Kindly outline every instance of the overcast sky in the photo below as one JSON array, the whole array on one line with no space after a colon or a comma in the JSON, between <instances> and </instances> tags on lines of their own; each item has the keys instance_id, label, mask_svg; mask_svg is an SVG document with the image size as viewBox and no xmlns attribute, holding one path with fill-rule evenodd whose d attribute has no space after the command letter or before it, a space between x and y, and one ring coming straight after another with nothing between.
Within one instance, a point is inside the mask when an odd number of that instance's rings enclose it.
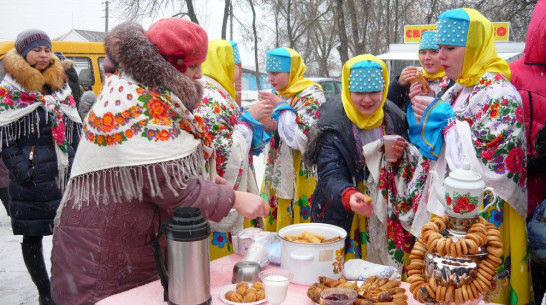
<instances>
[{"instance_id":1,"label":"overcast sky","mask_svg":"<svg viewBox=\"0 0 546 305\"><path fill-rule=\"evenodd\" d=\"M72 29L77 29L95 31L105 31L105 7L104 0L0 0L0 9L2 13L0 20L0 40L14 40L20 32L34 28L42 29L53 39L67 33ZM208 34L210 40L221 38L221 23L223 16L224 0L196 0L195 8L199 19L200 25L204 27ZM241 55L245 66L254 66L253 52L250 43L242 43L237 32L237 24L234 22L234 40L239 42ZM110 1L109 8L109 30L125 21L123 11ZM160 16L137 21L146 29L155 21L163 18L170 17L179 11L174 8L168 6Z\"/></svg>"}]
</instances>

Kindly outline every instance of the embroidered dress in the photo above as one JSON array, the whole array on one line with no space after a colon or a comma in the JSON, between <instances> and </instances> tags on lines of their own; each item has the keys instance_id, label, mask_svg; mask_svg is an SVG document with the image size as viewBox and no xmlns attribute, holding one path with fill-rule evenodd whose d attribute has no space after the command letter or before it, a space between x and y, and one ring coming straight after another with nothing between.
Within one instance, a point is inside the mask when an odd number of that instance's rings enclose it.
<instances>
[{"instance_id":1,"label":"embroidered dress","mask_svg":"<svg viewBox=\"0 0 546 305\"><path fill-rule=\"evenodd\" d=\"M252 163L252 154L244 137L236 127L242 113L239 107L232 98L217 81L207 76L203 76L204 95L203 99L194 112L202 118L205 129L212 140L216 159L216 173L227 180L228 185L232 186L234 190L250 192L255 194L259 193ZM231 234L243 228L243 217L234 210L219 223L211 222L210 250L211 260L233 253Z\"/></svg>"},{"instance_id":2,"label":"embroidered dress","mask_svg":"<svg viewBox=\"0 0 546 305\"><path fill-rule=\"evenodd\" d=\"M277 131L273 136L267 147L265 172L262 187L262 196L269 204L271 209L269 216L263 221L266 231L277 231L287 225L299 223L306 223L311 221L311 198L316 184L316 180L312 172L302 164L301 151L289 147L279 136ZM316 86L310 86L285 102L295 110L297 127L295 133L296 141L300 143L306 143L310 125L318 119L318 109L325 100L322 90Z\"/></svg>"},{"instance_id":3,"label":"embroidered dress","mask_svg":"<svg viewBox=\"0 0 546 305\"><path fill-rule=\"evenodd\" d=\"M439 24L439 33L454 31L461 28L476 34L467 36L468 43L462 42L462 46L471 45L480 47L474 48L466 47L462 74L454 81L458 82L444 94L441 101L433 103L424 111L420 125L416 123L409 113L410 135L412 129L423 135L423 142L436 143L429 149L437 154L437 160L430 162L430 169L436 171L440 177L446 177L450 171L461 166L463 161L469 162L471 169L480 175L486 186L493 187L498 196L499 211L491 207L481 215L500 229L503 246L502 263L498 270L502 276L504 270L510 270L509 277L503 281L505 285L493 302L504 304L527 304L529 300L529 283L527 241L525 237L525 220L527 209L526 173L527 169L526 146L522 103L520 95L509 81L510 70L506 62L498 57L494 45L493 28L489 21L478 12L471 9L457 9L441 14ZM422 225L430 219L431 214L443 215L445 210L431 186L433 178L428 174L422 193L419 206L411 232L418 237ZM442 103L451 105L452 113L447 121L447 126L436 131L432 131L427 127L438 122L429 122L428 118L438 115L436 108ZM437 43L449 45L461 45L459 40L461 35L446 35ZM421 187L410 183L410 189Z\"/></svg>"}]
</instances>

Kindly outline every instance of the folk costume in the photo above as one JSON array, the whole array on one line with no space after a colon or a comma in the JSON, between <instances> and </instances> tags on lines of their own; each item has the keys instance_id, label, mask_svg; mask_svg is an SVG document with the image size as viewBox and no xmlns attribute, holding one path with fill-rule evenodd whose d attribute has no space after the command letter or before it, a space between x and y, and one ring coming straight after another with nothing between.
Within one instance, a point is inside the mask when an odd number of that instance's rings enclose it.
<instances>
[{"instance_id":1,"label":"folk costume","mask_svg":"<svg viewBox=\"0 0 546 305\"><path fill-rule=\"evenodd\" d=\"M237 43L224 40L214 40L209 42L207 59L202 65L203 82L204 90L203 98L195 110L196 115L202 117L207 134L211 138L215 153L217 175L226 179L228 184L235 190L259 194L259 190L256 180L252 160L253 153L257 153L264 145L262 138L267 135L261 123L253 119L247 111L244 115L235 100L236 92L234 84L235 66L241 64ZM233 246L231 240L231 234L243 229L243 217L234 210L219 223L211 222L210 248L211 260L233 253ZM255 132L257 137L252 136Z\"/></svg>"},{"instance_id":2,"label":"folk costume","mask_svg":"<svg viewBox=\"0 0 546 305\"><path fill-rule=\"evenodd\" d=\"M527 214L527 199L526 176L527 166L525 130L521 97L510 81L510 69L506 61L498 57L494 44L493 24L476 10L466 8L447 11L439 16L437 43L443 45L465 47L464 62L461 76L455 80L456 84L443 95L442 99L431 103L425 111L420 122L416 122L412 109L408 109L408 118L412 143L416 145L434 170L443 178L451 171L461 167L463 162L468 162L472 170L480 174L486 185L494 188L497 194L499 210L492 207L480 215L499 228L504 249L503 262L498 270L501 277L505 275L504 270L509 270L510 274L498 297L493 302L505 304L525 304L529 302L529 288L527 242L525 236L525 218ZM433 178L425 170L422 177L426 177L426 185L409 185L414 189L424 189L423 196L419 197L420 202L412 232L418 237L423 223L429 221L431 214L443 215L446 211L430 186Z\"/></svg>"},{"instance_id":3,"label":"folk costume","mask_svg":"<svg viewBox=\"0 0 546 305\"><path fill-rule=\"evenodd\" d=\"M289 73L288 85L282 90L276 92L284 101L276 105L272 116L277 122L277 129L272 135L266 149L266 163L263 182L261 189L261 195L270 205L270 214L264 221L265 230L275 232L290 224L311 222L311 197L316 185L316 180L312 172L302 164L302 155L305 150L310 126L319 118L318 109L326 101L321 86L303 77L307 67L298 53L288 48L279 48L266 52L266 72L284 72Z\"/></svg>"},{"instance_id":4,"label":"folk costume","mask_svg":"<svg viewBox=\"0 0 546 305\"><path fill-rule=\"evenodd\" d=\"M369 261L394 267L402 273L405 258L410 252L413 240L407 229L411 223L413 212L410 205L400 206L395 199L396 186L403 190L402 182L406 184L409 162L415 162L416 151L413 152L413 159L406 158L393 167L385 161L381 140L385 134L398 134L406 139L405 117L398 107L386 99L389 81L387 68L383 61L371 55L360 55L346 62L342 71L342 102L326 103L320 110L318 126L313 128L305 157L306 161L316 166L318 177L318 183L313 194L312 207L313 222L319 222L333 224L344 228L348 234L345 259L362 258ZM351 92L376 92L382 90L381 105L372 115L362 115L355 107L351 99ZM371 195L374 203L374 214L367 218L354 213L349 204L349 197L357 191ZM372 148L366 149L370 144Z\"/></svg>"},{"instance_id":5,"label":"folk costume","mask_svg":"<svg viewBox=\"0 0 546 305\"><path fill-rule=\"evenodd\" d=\"M16 235L23 235L22 251L25 264L39 292L39 304L51 304L49 280L44 260L42 246L42 237L53 234L53 221L67 182L70 168L79 140L81 124L64 70L58 58L51 53L49 65L41 71L28 63L25 56L36 47L51 47L50 38L41 30L30 30L20 33L16 40L14 49L8 52L2 61L6 74L0 86L0 138L2 142L1 151L3 161L9 172L10 213L13 232Z\"/></svg>"},{"instance_id":6,"label":"folk costume","mask_svg":"<svg viewBox=\"0 0 546 305\"><path fill-rule=\"evenodd\" d=\"M199 64L206 59L207 35L200 26L178 18L167 18L154 23L146 33L139 25L131 23L119 25L108 34L106 41L108 52L119 65L119 74L108 75L97 101L84 121L82 142L75 159L71 178L57 216L53 240L52 263L52 294L56 304L92 304L108 296L157 280L158 275L150 242L156 236L161 224L170 218L174 209L180 206L198 206L205 217L217 222L228 213L235 200L235 194L231 186L213 184L202 179L209 179L205 163L213 153L210 139L206 135L201 119L190 112L202 97L202 85L181 73L189 66ZM166 243L164 238L161 244L163 251Z\"/></svg>"}]
</instances>

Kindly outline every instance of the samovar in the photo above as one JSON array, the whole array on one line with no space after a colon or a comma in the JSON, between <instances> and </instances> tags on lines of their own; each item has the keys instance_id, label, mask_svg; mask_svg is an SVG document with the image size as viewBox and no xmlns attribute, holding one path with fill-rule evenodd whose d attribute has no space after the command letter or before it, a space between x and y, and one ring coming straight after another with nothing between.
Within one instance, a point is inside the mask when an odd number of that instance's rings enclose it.
<instances>
[{"instance_id":1,"label":"samovar","mask_svg":"<svg viewBox=\"0 0 546 305\"><path fill-rule=\"evenodd\" d=\"M466 162L461 168L450 173L442 185L436 173L431 171L435 182L434 189L445 207L447 215L438 216L422 227L421 235L411 252L410 257L411 262L408 266L408 282L410 282L410 289L415 299L422 303L439 305L456 304L472 305L477 304L483 299L489 300L496 297L507 274L498 274L497 269L502 263L502 246L499 230L485 219L478 215L496 203L497 196L492 188L486 187L479 174L471 170ZM480 209L485 193L488 203L484 208Z\"/></svg>"}]
</instances>

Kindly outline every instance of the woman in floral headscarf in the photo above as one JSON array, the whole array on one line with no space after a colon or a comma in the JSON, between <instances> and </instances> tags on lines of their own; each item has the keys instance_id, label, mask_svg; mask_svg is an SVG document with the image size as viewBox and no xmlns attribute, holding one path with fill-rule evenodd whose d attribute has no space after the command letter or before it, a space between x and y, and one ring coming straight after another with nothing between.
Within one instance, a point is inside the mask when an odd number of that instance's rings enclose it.
<instances>
[{"instance_id":1,"label":"woman in floral headscarf","mask_svg":"<svg viewBox=\"0 0 546 305\"><path fill-rule=\"evenodd\" d=\"M2 142L0 148L3 161L9 171L10 214L12 227L14 235L23 235L21 246L23 258L28 271L39 292L39 304L53 304L50 293L50 284L42 249L42 237L53 234L53 221L67 182L75 152L79 142L81 123L63 66L60 61L51 51L51 41L47 34L40 30L28 30L19 34L15 42L15 48L7 53L2 62L6 74L0 85L0 138Z\"/></svg>"},{"instance_id":2,"label":"woman in floral headscarf","mask_svg":"<svg viewBox=\"0 0 546 305\"><path fill-rule=\"evenodd\" d=\"M318 108L326 101L321 86L302 76L307 69L301 57L296 51L288 48L278 48L266 52L266 70L275 93L263 91L259 92L259 100L269 100L275 107L271 118L277 122L277 128L273 133L270 141L267 145L267 158L261 194L269 203L271 208L269 216L264 220L265 229L269 231L277 231L283 227L295 223L311 222L311 196L316 185L316 181L311 171L303 166L301 157L305 149L310 126L318 119Z\"/></svg>"},{"instance_id":3,"label":"woman in floral headscarf","mask_svg":"<svg viewBox=\"0 0 546 305\"><path fill-rule=\"evenodd\" d=\"M502 263L498 269L500 277L505 275L504 270L510 271L508 282L495 302L505 304L527 304L529 300L528 259L526 250L525 223L527 208L526 167L526 145L521 97L510 81L510 70L507 62L498 57L494 42L494 29L492 23L477 11L465 8L447 11L439 16L437 42L440 47L440 58L446 75L457 83L443 95L442 100L435 100L427 106L414 98L408 115L411 142L416 145L434 170L442 177L462 166L463 162L469 163L470 169L479 174L487 186L493 187L497 193L499 210L490 208L481 215L500 229L503 246ZM427 204L420 205L417 213L419 220L414 222L415 236L419 235L421 225L429 219L430 214L443 215L445 210L434 192L428 191L432 178L429 174L424 190L427 195L420 198L423 202L428 195ZM415 85L409 96L422 94L420 86ZM427 176L429 171L424 171L422 175Z\"/></svg>"},{"instance_id":4,"label":"woman in floral headscarf","mask_svg":"<svg viewBox=\"0 0 546 305\"><path fill-rule=\"evenodd\" d=\"M320 118L317 126L312 128L305 157L306 164L317 166L318 182L312 197L312 212L313 222L329 223L344 228L348 234L345 259L362 258L372 262L395 267L402 273L405 258L411 249L414 240L408 230L411 226L413 211L410 206L399 206L395 200L395 184L402 190L406 184L401 178L409 166L410 158L402 158L407 134L404 112L386 98L389 81L387 67L383 61L372 55L367 54L352 58L344 64L342 72L342 86L341 101L327 102L320 110ZM390 163L385 160L382 141L383 136L388 134L401 135L395 143L396 162ZM373 205L366 201L363 193L369 194L373 199ZM369 173L378 183L370 184L371 179L367 179L365 172ZM414 150L413 155L414 161L418 152Z\"/></svg>"},{"instance_id":5,"label":"woman in floral headscarf","mask_svg":"<svg viewBox=\"0 0 546 305\"><path fill-rule=\"evenodd\" d=\"M272 114L273 107L268 101L260 101L244 113L236 101L237 94L235 84L241 82L242 68L237 43L224 40L214 40L209 42L207 58L202 65L204 92L202 102L198 104L194 114L201 116L206 130L211 139L215 149L216 171L219 176L224 178L234 190L245 191L255 194L259 194L258 188L252 163L252 156L259 154L269 139L269 135L265 132L264 127L259 121ZM231 233L243 229L243 217L234 210L220 222L211 222L210 248L211 260L233 253Z\"/></svg>"}]
</instances>

